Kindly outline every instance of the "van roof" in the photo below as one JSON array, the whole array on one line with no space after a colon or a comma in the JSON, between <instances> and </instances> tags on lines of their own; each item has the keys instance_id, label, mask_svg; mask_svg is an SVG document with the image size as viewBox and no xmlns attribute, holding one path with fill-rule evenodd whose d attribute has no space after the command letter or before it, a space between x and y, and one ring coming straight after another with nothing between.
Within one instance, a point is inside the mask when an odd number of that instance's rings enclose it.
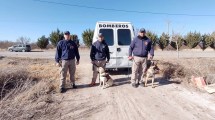
<instances>
[{"instance_id":1,"label":"van roof","mask_svg":"<svg viewBox=\"0 0 215 120\"><path fill-rule=\"evenodd\" d=\"M117 21L99 21L96 23L118 23L127 24L131 24L131 22L127 22Z\"/></svg>"}]
</instances>

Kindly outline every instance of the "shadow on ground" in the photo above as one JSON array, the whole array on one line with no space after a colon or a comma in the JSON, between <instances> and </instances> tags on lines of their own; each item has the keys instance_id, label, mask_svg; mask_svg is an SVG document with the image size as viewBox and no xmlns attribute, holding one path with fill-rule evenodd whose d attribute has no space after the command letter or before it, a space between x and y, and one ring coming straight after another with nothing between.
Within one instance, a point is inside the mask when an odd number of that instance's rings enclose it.
<instances>
[{"instance_id":1,"label":"shadow on ground","mask_svg":"<svg viewBox=\"0 0 215 120\"><path fill-rule=\"evenodd\" d=\"M181 84L181 81L173 81L169 80L164 77L156 77L154 81L155 88L156 87L163 86L171 84ZM151 82L152 82L150 78L147 82L149 87L150 85L151 87Z\"/></svg>"},{"instance_id":2,"label":"shadow on ground","mask_svg":"<svg viewBox=\"0 0 215 120\"><path fill-rule=\"evenodd\" d=\"M123 69L120 69L116 71L112 70L108 70L107 72L111 75L130 75L131 73L131 68L127 68Z\"/></svg>"},{"instance_id":3,"label":"shadow on ground","mask_svg":"<svg viewBox=\"0 0 215 120\"><path fill-rule=\"evenodd\" d=\"M6 57L3 56L0 56L0 60L1 60Z\"/></svg>"},{"instance_id":4,"label":"shadow on ground","mask_svg":"<svg viewBox=\"0 0 215 120\"><path fill-rule=\"evenodd\" d=\"M33 52L45 52L41 50L42 51L36 50L32 51L29 52Z\"/></svg>"}]
</instances>

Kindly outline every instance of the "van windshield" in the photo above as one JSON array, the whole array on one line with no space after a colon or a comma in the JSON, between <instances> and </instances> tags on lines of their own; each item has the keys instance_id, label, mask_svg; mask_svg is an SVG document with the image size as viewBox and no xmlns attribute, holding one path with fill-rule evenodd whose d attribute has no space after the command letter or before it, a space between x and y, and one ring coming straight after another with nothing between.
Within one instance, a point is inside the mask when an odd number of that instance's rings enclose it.
<instances>
[{"instance_id":1,"label":"van windshield","mask_svg":"<svg viewBox=\"0 0 215 120\"><path fill-rule=\"evenodd\" d=\"M131 31L128 29L119 29L117 30L118 38L118 45L130 45L131 41Z\"/></svg>"},{"instance_id":2,"label":"van windshield","mask_svg":"<svg viewBox=\"0 0 215 120\"><path fill-rule=\"evenodd\" d=\"M113 29L100 29L99 33L102 33L104 37L105 41L107 44L107 45L112 46L114 44L113 39L114 41L113 34Z\"/></svg>"}]
</instances>

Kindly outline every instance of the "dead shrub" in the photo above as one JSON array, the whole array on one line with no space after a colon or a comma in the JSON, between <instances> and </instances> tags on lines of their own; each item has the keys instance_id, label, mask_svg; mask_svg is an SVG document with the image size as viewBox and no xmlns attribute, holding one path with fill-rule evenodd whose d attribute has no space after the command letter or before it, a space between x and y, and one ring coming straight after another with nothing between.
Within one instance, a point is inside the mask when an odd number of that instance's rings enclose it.
<instances>
[{"instance_id":1,"label":"dead shrub","mask_svg":"<svg viewBox=\"0 0 215 120\"><path fill-rule=\"evenodd\" d=\"M197 77L202 77L206 78L206 82L209 84L211 84L215 82L214 78L215 68L215 63L214 65L215 60L210 58L197 58L193 59L194 58L190 59L171 59L164 61L159 61L159 66L161 67L161 71L163 75L166 79L172 79L176 80L185 81L188 83L192 82L190 81L192 76Z\"/></svg>"},{"instance_id":2,"label":"dead shrub","mask_svg":"<svg viewBox=\"0 0 215 120\"><path fill-rule=\"evenodd\" d=\"M9 60L8 65L17 65L19 63L16 61L10 61Z\"/></svg>"},{"instance_id":3,"label":"dead shrub","mask_svg":"<svg viewBox=\"0 0 215 120\"><path fill-rule=\"evenodd\" d=\"M177 64L175 64L168 62L162 62L161 66L162 64L162 66L161 70L163 74L163 78L164 77L167 79L182 78L184 78L186 75L184 69L181 65Z\"/></svg>"},{"instance_id":4,"label":"dead shrub","mask_svg":"<svg viewBox=\"0 0 215 120\"><path fill-rule=\"evenodd\" d=\"M46 79L40 80L36 78L32 78L29 73L25 69L19 68L21 69L12 69L14 70L9 69L1 70L0 74L1 88L1 93L0 108L0 119L30 119L38 115L40 115L36 117L40 118L43 115L48 114L48 112L47 108L50 108L49 110L52 110L50 106L48 105L54 103L55 100L54 100L52 96L55 92L56 88L57 88L56 83L54 80L48 80Z\"/></svg>"},{"instance_id":5,"label":"dead shrub","mask_svg":"<svg viewBox=\"0 0 215 120\"><path fill-rule=\"evenodd\" d=\"M31 79L28 72L23 68L9 69L6 68L5 70L4 68L0 70L0 93L1 91L0 97L1 99L5 97L6 94L11 92L14 88L21 87L30 79Z\"/></svg>"},{"instance_id":6,"label":"dead shrub","mask_svg":"<svg viewBox=\"0 0 215 120\"><path fill-rule=\"evenodd\" d=\"M1 67L0 74L0 91L2 94L0 102L0 120L9 119L40 119L45 118L49 115L54 115L56 110L59 109L57 106L59 104L59 100L55 98L59 96L54 95L59 85L59 69L52 64L54 63L49 60L40 59L20 58L6 58L1 61L0 66ZM14 64L14 59L16 59L17 65Z\"/></svg>"}]
</instances>

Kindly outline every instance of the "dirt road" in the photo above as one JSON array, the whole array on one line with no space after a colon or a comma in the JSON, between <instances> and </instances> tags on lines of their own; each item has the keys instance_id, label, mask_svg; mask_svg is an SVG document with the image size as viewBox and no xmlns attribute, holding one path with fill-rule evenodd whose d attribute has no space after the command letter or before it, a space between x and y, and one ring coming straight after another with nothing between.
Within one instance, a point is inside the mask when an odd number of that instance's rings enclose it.
<instances>
[{"instance_id":1,"label":"dirt road","mask_svg":"<svg viewBox=\"0 0 215 120\"><path fill-rule=\"evenodd\" d=\"M179 84L175 84L159 78L158 77L156 83L158 87L154 88L149 87L145 88L141 87L136 88L132 88L129 82L130 78L126 71L124 72L118 72L112 73L112 76L116 85L112 87L102 90L99 86L93 87L88 87L89 82L90 83L92 76L91 66L89 58L89 53L85 52L81 54L81 62L79 66L77 66L78 76L79 78L77 82L78 89L74 90L69 90L65 93L56 95L61 102L56 106L57 110L52 116L47 116L47 119L58 119L71 120L75 119L98 120L204 120L215 120L215 97L211 96L206 93L195 92L194 90L189 90ZM50 56L45 57L53 57L53 52L50 52Z\"/></svg>"},{"instance_id":2,"label":"dirt road","mask_svg":"<svg viewBox=\"0 0 215 120\"><path fill-rule=\"evenodd\" d=\"M70 90L63 95L63 102L61 103L62 107L58 114L62 113L60 118L71 120L71 119L106 120L167 120L200 120L204 119L211 120L215 119L215 109L214 98L205 93L192 92L183 87L179 84L172 84L164 80L157 80L158 87L154 89L150 87L145 88L141 87L136 88L132 88L129 82L130 78L128 78L127 72L119 72L112 75L114 79L116 86L102 90L99 86L93 87L88 87L92 75L90 62L88 58L82 57L81 65L78 66L78 75L80 78L78 81L79 89L75 90Z\"/></svg>"}]
</instances>

